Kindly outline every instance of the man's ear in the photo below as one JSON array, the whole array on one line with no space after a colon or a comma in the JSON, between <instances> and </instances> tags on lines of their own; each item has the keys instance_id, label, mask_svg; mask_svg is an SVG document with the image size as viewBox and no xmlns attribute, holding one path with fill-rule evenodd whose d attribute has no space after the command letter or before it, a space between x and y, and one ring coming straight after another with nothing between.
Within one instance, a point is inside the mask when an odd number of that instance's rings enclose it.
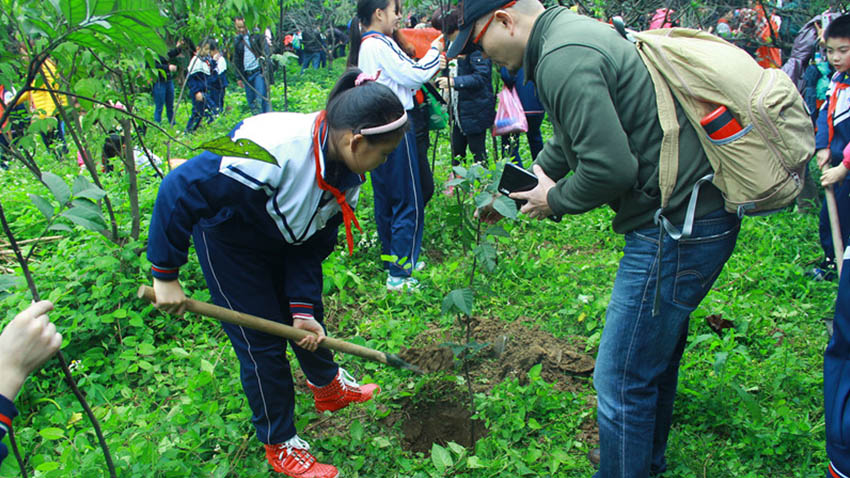
<instances>
[{"instance_id":1,"label":"man's ear","mask_svg":"<svg viewBox=\"0 0 850 478\"><path fill-rule=\"evenodd\" d=\"M497 10L494 15L494 21L502 24L506 29L512 33L514 29L515 25L515 20L512 15L508 12L504 10Z\"/></svg>"}]
</instances>

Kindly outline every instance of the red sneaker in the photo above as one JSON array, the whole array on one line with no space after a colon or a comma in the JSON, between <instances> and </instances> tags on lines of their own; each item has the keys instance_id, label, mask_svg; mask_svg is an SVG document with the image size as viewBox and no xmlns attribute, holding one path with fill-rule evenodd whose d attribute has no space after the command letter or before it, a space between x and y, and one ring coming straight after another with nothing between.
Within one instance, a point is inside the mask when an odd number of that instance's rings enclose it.
<instances>
[{"instance_id":1,"label":"red sneaker","mask_svg":"<svg viewBox=\"0 0 850 478\"><path fill-rule=\"evenodd\" d=\"M330 384L318 388L308 381L308 385L314 395L316 411L321 412L328 411L335 411L346 407L349 403L356 402L365 402L373 398L374 394L380 392L380 387L376 384L368 384L361 386L343 369L339 368L338 374Z\"/></svg>"},{"instance_id":2,"label":"red sneaker","mask_svg":"<svg viewBox=\"0 0 850 478\"><path fill-rule=\"evenodd\" d=\"M294 478L337 478L339 474L338 469L331 465L318 463L313 455L309 453L309 444L296 435L285 443L271 445L265 444L266 458L275 471Z\"/></svg>"}]
</instances>

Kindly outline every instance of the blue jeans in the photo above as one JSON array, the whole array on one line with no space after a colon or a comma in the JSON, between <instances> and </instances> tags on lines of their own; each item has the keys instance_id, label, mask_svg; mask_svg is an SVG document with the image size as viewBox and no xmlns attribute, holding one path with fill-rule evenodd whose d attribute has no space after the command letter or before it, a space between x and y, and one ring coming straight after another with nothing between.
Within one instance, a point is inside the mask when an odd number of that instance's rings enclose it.
<instances>
[{"instance_id":1,"label":"blue jeans","mask_svg":"<svg viewBox=\"0 0 850 478\"><path fill-rule=\"evenodd\" d=\"M163 106L165 106L167 117L169 124L173 123L174 113L174 86L172 80L164 80L160 81L157 81L153 84L152 93L155 105L154 120L157 123L161 123Z\"/></svg>"},{"instance_id":2,"label":"blue jeans","mask_svg":"<svg viewBox=\"0 0 850 478\"><path fill-rule=\"evenodd\" d=\"M268 92L261 69L257 69L252 73L248 75L245 85L246 100L253 114L265 113L271 111L268 99ZM261 111L257 111L254 106L256 101L261 102Z\"/></svg>"},{"instance_id":3,"label":"blue jeans","mask_svg":"<svg viewBox=\"0 0 850 478\"><path fill-rule=\"evenodd\" d=\"M624 255L620 262L607 312L594 374L594 385L597 392L601 463L595 478L643 478L666 470L665 452L671 421L678 376L678 368L687 337L689 316L708 292L734 249L740 225L736 216L720 209L694 222L694 233L690 238L677 241L665 233L663 237L661 279L661 301L657 316L652 316L658 275L657 262L659 230L655 227L631 232L625 235Z\"/></svg>"},{"instance_id":4,"label":"blue jeans","mask_svg":"<svg viewBox=\"0 0 850 478\"><path fill-rule=\"evenodd\" d=\"M311 64L314 69L319 69L319 65L321 60L321 52L305 52L302 61L302 67L300 73L303 73L306 69L310 68Z\"/></svg>"}]
</instances>

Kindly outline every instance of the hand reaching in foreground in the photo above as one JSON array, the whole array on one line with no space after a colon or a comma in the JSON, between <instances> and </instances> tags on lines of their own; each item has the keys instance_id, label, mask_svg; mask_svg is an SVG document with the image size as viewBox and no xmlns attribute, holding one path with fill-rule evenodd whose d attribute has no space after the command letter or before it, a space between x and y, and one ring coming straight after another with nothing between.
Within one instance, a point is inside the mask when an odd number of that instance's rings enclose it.
<instances>
[{"instance_id":1,"label":"hand reaching in foreground","mask_svg":"<svg viewBox=\"0 0 850 478\"><path fill-rule=\"evenodd\" d=\"M41 301L31 305L19 314L5 327L0 335L0 393L11 400L15 398L27 376L42 365L59 350L62 342L62 336L58 333L54 324L50 322L46 313L54 308L50 301Z\"/></svg>"}]
</instances>

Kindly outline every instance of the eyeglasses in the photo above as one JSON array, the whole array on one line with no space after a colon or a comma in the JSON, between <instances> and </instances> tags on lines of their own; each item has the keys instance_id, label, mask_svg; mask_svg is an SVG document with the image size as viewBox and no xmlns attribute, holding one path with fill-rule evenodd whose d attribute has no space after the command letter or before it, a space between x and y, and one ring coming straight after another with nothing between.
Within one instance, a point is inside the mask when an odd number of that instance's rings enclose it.
<instances>
[{"instance_id":1,"label":"eyeglasses","mask_svg":"<svg viewBox=\"0 0 850 478\"><path fill-rule=\"evenodd\" d=\"M495 17L495 10L485 24L483 28L475 38L474 38L472 43L477 46L480 40L483 36L491 24ZM509 2L496 10L510 8L516 4L516 0Z\"/></svg>"}]
</instances>

